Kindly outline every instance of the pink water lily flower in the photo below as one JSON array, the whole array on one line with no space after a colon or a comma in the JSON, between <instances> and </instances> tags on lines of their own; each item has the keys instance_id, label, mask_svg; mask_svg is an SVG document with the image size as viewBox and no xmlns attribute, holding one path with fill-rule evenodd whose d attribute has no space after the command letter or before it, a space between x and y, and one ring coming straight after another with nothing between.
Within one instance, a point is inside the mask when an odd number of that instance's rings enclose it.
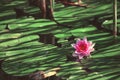
<instances>
[{"instance_id":1,"label":"pink water lily flower","mask_svg":"<svg viewBox=\"0 0 120 80\"><path fill-rule=\"evenodd\" d=\"M77 58L81 59L86 56L86 57L90 56L90 53L94 51L94 48L93 48L95 44L95 43L90 42L92 41L87 41L87 38L83 38L85 39L80 40L82 39L78 39L75 44L71 44L73 45L71 46L75 48L75 52L73 54L74 57L79 57Z\"/></svg>"}]
</instances>

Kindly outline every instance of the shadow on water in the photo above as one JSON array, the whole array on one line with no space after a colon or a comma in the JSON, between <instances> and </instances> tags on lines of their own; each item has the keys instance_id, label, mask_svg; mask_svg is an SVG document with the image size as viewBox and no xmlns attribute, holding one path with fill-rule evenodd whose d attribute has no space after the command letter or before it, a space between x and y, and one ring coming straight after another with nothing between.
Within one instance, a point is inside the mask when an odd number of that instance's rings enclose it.
<instances>
[{"instance_id":1,"label":"shadow on water","mask_svg":"<svg viewBox=\"0 0 120 80\"><path fill-rule=\"evenodd\" d=\"M89 25L88 21L87 20L92 18L93 16L98 15L100 16L106 12L105 10L101 13L102 9L97 10L93 12L93 13L97 11L99 12L91 16L91 13L89 9L90 8L83 10L82 8L80 12L77 12L77 8L75 13L70 13L70 18L64 19L67 17L60 17L60 15L62 15L59 10L61 10L64 8L59 8L58 13L56 13L56 17L61 23L65 23L73 25L75 25L76 26L71 29L69 29L65 27L57 27L55 23L50 21L45 21L41 20L40 22L39 20L31 21L33 20L25 21L23 19L19 19L15 20L16 26L20 24L26 24L18 27L11 27L11 30L8 32L1 32L0 35L3 35L3 40L0 41L1 43L4 48L1 52L5 53L6 60L3 64L3 70L8 73L10 74L17 75L21 75L28 74L36 70L47 70L51 68L61 66L61 71L56 75L62 76L69 79L70 80L78 80L82 79L87 80L95 80L99 79L103 80L108 79L106 80L111 80L115 79L115 80L119 79L120 69L119 70L120 64L119 66L120 61L119 52L120 48L119 37L116 42L114 42L113 37L108 33L103 32L95 29L93 26L88 27ZM92 56L91 60L85 65L94 71L91 73L87 73L83 70L81 69L81 65L76 62L66 62L66 54L72 54L74 51L72 47L71 46L71 42L65 41L67 42L63 42L63 46L62 48L58 48L55 46L50 44L46 44L38 42L39 36L38 38L38 34L43 33L47 33L51 32L55 34L53 35L58 35L63 34L62 38L63 37L68 37L72 35L72 34L76 36L77 38L87 36L89 41L90 40L97 44L96 45L95 47L96 49L94 53L92 53L93 57ZM80 16L80 18L69 19L77 15L82 15L86 12L84 11L88 11L89 15ZM12 34L16 34L17 33L21 34L21 36L14 38L9 37L11 33ZM74 8L72 6L67 13L71 12L70 9ZM7 38L4 36L5 34L9 34ZM103 0L99 1L102 3L103 2L104 4ZM11 16L9 15L7 16L3 16L5 17ZM83 26L84 27L79 27L79 26ZM7 46L3 46L4 45L8 45ZM98 8L101 6L97 7ZM66 10L67 12L67 7Z\"/></svg>"}]
</instances>

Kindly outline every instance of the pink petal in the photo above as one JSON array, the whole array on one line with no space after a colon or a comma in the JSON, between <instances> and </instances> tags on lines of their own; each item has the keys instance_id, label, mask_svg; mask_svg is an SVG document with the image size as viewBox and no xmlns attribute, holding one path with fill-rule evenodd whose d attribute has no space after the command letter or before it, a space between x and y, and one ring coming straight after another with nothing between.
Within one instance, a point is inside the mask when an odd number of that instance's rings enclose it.
<instances>
[{"instance_id":1,"label":"pink petal","mask_svg":"<svg viewBox=\"0 0 120 80\"><path fill-rule=\"evenodd\" d=\"M93 48L89 51L92 52L96 49Z\"/></svg>"},{"instance_id":2,"label":"pink petal","mask_svg":"<svg viewBox=\"0 0 120 80\"><path fill-rule=\"evenodd\" d=\"M76 42L76 44L80 44L79 43L81 40L79 37Z\"/></svg>"},{"instance_id":3,"label":"pink petal","mask_svg":"<svg viewBox=\"0 0 120 80\"><path fill-rule=\"evenodd\" d=\"M86 44L87 43L87 39L88 38L84 37L83 42L84 40Z\"/></svg>"},{"instance_id":4,"label":"pink petal","mask_svg":"<svg viewBox=\"0 0 120 80\"><path fill-rule=\"evenodd\" d=\"M85 56L79 55L78 58L81 59Z\"/></svg>"},{"instance_id":5,"label":"pink petal","mask_svg":"<svg viewBox=\"0 0 120 80\"><path fill-rule=\"evenodd\" d=\"M70 45L76 49L76 44L72 44Z\"/></svg>"},{"instance_id":6,"label":"pink petal","mask_svg":"<svg viewBox=\"0 0 120 80\"><path fill-rule=\"evenodd\" d=\"M91 45L92 49L95 45L95 43L94 43Z\"/></svg>"},{"instance_id":7,"label":"pink petal","mask_svg":"<svg viewBox=\"0 0 120 80\"><path fill-rule=\"evenodd\" d=\"M80 52L76 51L75 50L75 54L82 54Z\"/></svg>"},{"instance_id":8,"label":"pink petal","mask_svg":"<svg viewBox=\"0 0 120 80\"><path fill-rule=\"evenodd\" d=\"M89 41L88 44L88 46L91 46L92 45L92 41Z\"/></svg>"}]
</instances>

